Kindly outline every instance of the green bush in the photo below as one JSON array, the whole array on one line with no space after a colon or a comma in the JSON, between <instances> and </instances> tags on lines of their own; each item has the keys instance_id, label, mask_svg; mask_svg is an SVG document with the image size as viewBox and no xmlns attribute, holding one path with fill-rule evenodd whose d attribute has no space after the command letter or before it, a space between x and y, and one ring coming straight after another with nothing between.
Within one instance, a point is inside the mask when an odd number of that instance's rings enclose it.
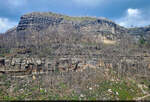
<instances>
[{"instance_id":1,"label":"green bush","mask_svg":"<svg viewBox=\"0 0 150 102\"><path fill-rule=\"evenodd\" d=\"M139 40L139 42L142 46L143 45L147 42L146 41L142 36Z\"/></svg>"}]
</instances>

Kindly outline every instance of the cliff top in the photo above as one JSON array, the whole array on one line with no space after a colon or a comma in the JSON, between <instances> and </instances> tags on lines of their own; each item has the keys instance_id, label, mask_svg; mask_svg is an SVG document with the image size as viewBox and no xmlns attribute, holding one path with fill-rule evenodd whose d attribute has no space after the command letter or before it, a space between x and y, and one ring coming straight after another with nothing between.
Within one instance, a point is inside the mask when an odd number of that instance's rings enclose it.
<instances>
[{"instance_id":1,"label":"cliff top","mask_svg":"<svg viewBox=\"0 0 150 102\"><path fill-rule=\"evenodd\" d=\"M83 16L69 16L61 14L59 14L51 12L31 12L33 13L28 13L22 16L25 17L31 16L35 16L42 17L40 16L51 17L62 18L66 20L77 21L84 21L85 20L94 21L98 19L107 21L112 22L112 21L104 17L97 17Z\"/></svg>"}]
</instances>

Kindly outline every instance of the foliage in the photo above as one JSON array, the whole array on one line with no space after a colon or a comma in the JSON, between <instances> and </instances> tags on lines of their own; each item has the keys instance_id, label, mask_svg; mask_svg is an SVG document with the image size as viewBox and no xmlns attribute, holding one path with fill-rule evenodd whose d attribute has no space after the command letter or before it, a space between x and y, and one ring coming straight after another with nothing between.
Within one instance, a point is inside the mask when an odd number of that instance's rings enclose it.
<instances>
[{"instance_id":1,"label":"foliage","mask_svg":"<svg viewBox=\"0 0 150 102\"><path fill-rule=\"evenodd\" d=\"M140 45L142 45L146 44L146 40L142 37L140 37L139 42Z\"/></svg>"}]
</instances>

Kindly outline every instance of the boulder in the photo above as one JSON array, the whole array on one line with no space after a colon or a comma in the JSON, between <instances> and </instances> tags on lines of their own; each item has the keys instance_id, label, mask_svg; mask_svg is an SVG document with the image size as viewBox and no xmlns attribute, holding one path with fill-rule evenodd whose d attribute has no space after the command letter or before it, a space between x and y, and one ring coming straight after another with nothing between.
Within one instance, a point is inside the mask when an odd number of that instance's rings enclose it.
<instances>
[{"instance_id":1,"label":"boulder","mask_svg":"<svg viewBox=\"0 0 150 102\"><path fill-rule=\"evenodd\" d=\"M37 61L36 59L36 64L39 65L43 64L42 63L42 62L39 58Z\"/></svg>"},{"instance_id":2,"label":"boulder","mask_svg":"<svg viewBox=\"0 0 150 102\"><path fill-rule=\"evenodd\" d=\"M14 57L11 62L11 65L14 66L15 66L15 62Z\"/></svg>"},{"instance_id":3,"label":"boulder","mask_svg":"<svg viewBox=\"0 0 150 102\"><path fill-rule=\"evenodd\" d=\"M15 60L15 64L20 64L21 62L21 58L16 58Z\"/></svg>"}]
</instances>

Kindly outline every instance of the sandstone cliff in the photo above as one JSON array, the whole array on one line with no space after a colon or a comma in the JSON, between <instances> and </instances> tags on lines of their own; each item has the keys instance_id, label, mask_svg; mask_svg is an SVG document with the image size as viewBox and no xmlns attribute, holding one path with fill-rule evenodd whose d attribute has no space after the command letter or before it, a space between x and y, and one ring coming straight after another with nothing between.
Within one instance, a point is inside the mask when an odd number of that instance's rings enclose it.
<instances>
[{"instance_id":1,"label":"sandstone cliff","mask_svg":"<svg viewBox=\"0 0 150 102\"><path fill-rule=\"evenodd\" d=\"M48 42L60 42L60 39L68 39L72 36L74 38L81 40L89 39L91 40L95 40L95 37L98 38L97 41L99 41L99 39L102 39L108 38L112 40L120 39L120 37L126 33L126 29L105 18L83 17L72 17L64 15L54 13L50 12L34 12L32 13L26 14L22 16L21 15L20 21L17 27L13 27L15 28L8 30L5 34L1 35L4 36L0 38L2 43L1 44L0 46L18 47L19 46L32 46L38 44L36 43L41 43L48 44ZM53 40L56 39L55 41ZM30 40L30 44L29 42Z\"/></svg>"},{"instance_id":2,"label":"sandstone cliff","mask_svg":"<svg viewBox=\"0 0 150 102\"><path fill-rule=\"evenodd\" d=\"M32 13L26 14L21 17L20 20L20 21L17 27L17 31L24 30L28 29L26 28L31 28L36 30L40 30L48 28L50 26L57 26L58 30L59 30L62 26L64 30L69 30L64 28L66 28L69 27L75 30L81 31L83 34L85 31L88 32L93 31L98 32L102 32L119 33L124 33L124 28L105 18L101 18L85 17L72 17L64 15L57 14L49 12L42 13L38 12L34 12Z\"/></svg>"}]
</instances>

